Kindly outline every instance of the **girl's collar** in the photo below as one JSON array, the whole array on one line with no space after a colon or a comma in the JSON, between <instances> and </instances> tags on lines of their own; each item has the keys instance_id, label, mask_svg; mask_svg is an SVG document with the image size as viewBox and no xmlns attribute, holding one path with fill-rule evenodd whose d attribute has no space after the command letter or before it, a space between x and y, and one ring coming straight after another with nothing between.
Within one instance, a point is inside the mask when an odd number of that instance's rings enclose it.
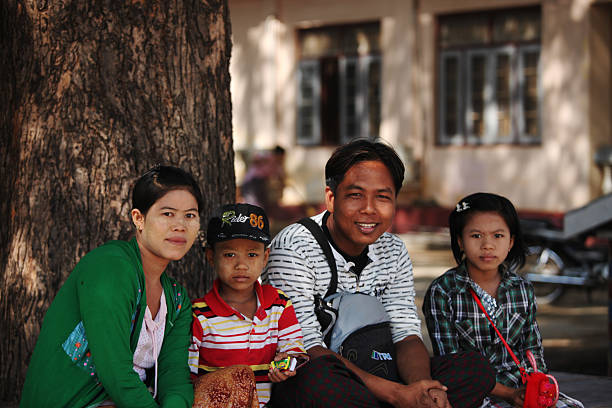
<instances>
[{"instance_id":1,"label":"girl's collar","mask_svg":"<svg viewBox=\"0 0 612 408\"><path fill-rule=\"evenodd\" d=\"M516 273L511 271L506 264L507 263L503 263L499 266L499 270L501 274L501 278L500 287L507 287L514 286L520 284L521 279ZM467 268L466 260L465 259L455 268L456 272L457 280L460 285L458 285L460 290L465 290L472 280L469 275Z\"/></svg>"}]
</instances>

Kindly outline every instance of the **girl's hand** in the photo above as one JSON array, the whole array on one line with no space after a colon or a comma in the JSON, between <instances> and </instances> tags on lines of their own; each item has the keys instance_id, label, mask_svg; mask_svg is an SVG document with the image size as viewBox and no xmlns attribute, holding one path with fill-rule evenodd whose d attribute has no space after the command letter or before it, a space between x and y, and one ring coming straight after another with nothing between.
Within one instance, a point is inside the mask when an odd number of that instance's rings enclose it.
<instances>
[{"instance_id":1,"label":"girl's hand","mask_svg":"<svg viewBox=\"0 0 612 408\"><path fill-rule=\"evenodd\" d=\"M525 387L520 387L522 388L514 389L514 390L511 396L508 400L510 402L516 407L518 408L522 408L524 404L525 391Z\"/></svg>"},{"instance_id":2,"label":"girl's hand","mask_svg":"<svg viewBox=\"0 0 612 408\"><path fill-rule=\"evenodd\" d=\"M525 387L516 388L512 388L501 384L502 383L496 383L496 384L492 391L491 390L491 395L509 402L514 406L518 408L522 408L524 403Z\"/></svg>"},{"instance_id":3,"label":"girl's hand","mask_svg":"<svg viewBox=\"0 0 612 408\"><path fill-rule=\"evenodd\" d=\"M270 367L268 374L268 376L271 382L276 383L284 381L289 378L296 375L296 371L284 370L280 370L276 368ZM274 357L274 361L279 361L290 356L284 352L280 352Z\"/></svg>"}]
</instances>

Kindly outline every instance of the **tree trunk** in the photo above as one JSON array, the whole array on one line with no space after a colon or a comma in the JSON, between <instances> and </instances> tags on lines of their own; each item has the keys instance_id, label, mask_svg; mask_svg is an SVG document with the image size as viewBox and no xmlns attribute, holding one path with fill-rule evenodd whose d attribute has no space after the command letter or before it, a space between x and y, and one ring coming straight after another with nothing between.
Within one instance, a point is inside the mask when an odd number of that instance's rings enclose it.
<instances>
[{"instance_id":1,"label":"tree trunk","mask_svg":"<svg viewBox=\"0 0 612 408\"><path fill-rule=\"evenodd\" d=\"M0 8L0 291L0 400L18 400L28 364L45 312L76 262L86 253L109 239L129 239L134 231L129 219L131 189L136 178L157 163L176 165L190 171L200 183L206 205L202 218L203 227L213 208L234 200L235 186L231 132L231 105L229 87L230 30L227 0L101 1L33 1L5 0ZM189 288L189 296L202 295L210 284L210 271L205 268L203 252L197 242L185 258L169 267L169 273Z\"/></svg>"}]
</instances>

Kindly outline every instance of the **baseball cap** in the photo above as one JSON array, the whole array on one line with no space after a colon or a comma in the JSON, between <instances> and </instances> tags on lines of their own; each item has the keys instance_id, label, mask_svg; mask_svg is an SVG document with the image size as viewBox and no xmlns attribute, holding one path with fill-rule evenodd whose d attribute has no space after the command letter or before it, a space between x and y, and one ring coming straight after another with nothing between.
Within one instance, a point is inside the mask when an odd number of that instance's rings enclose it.
<instances>
[{"instance_id":1,"label":"baseball cap","mask_svg":"<svg viewBox=\"0 0 612 408\"><path fill-rule=\"evenodd\" d=\"M247 239L260 242L267 246L270 242L269 223L268 219L263 209L255 205L243 203L237 204L228 204L223 206L215 212L209 221L207 229L207 245L211 246L217 242L233 239Z\"/></svg>"}]
</instances>

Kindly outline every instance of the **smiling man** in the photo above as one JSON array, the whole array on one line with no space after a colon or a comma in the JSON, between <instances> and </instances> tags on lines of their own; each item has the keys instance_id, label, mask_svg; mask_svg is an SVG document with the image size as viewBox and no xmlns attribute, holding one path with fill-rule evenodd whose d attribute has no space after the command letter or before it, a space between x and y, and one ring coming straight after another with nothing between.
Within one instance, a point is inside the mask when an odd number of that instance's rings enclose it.
<instances>
[{"instance_id":1,"label":"smiling man","mask_svg":"<svg viewBox=\"0 0 612 408\"><path fill-rule=\"evenodd\" d=\"M264 280L281 289L292 299L297 317L302 327L305 347L312 358L312 362L298 370L297 376L274 388L271 407L385 407L477 407L495 382L492 368L476 353L450 355L431 360L421 338L420 321L417 313L411 261L402 239L388 232L395 213L397 195L403 183L404 166L395 151L384 143L359 139L337 148L325 166L326 187L325 192L326 211L311 218L322 228L331 246L338 273L338 292L363 293L376 297L382 304L390 319L391 333L397 356L396 361L402 382L393 382L366 372L327 348L314 309L315 296L324 296L330 283L331 271L323 251L311 233L300 223L289 225L277 235L271 244L268 264L263 276Z\"/></svg>"}]
</instances>

